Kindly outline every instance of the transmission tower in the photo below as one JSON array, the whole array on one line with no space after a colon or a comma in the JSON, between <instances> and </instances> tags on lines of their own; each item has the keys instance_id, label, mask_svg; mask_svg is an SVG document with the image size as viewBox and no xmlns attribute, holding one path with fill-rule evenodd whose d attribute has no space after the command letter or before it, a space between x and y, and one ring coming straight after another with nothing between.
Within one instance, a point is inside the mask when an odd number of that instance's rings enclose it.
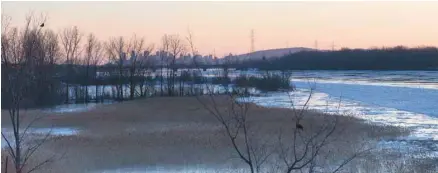
<instances>
[{"instance_id":1,"label":"transmission tower","mask_svg":"<svg viewBox=\"0 0 438 173\"><path fill-rule=\"evenodd\" d=\"M317 51L318 49L318 41L316 39L314 43L314 47Z\"/></svg>"},{"instance_id":2,"label":"transmission tower","mask_svg":"<svg viewBox=\"0 0 438 173\"><path fill-rule=\"evenodd\" d=\"M334 51L336 46L333 40L331 45L332 51Z\"/></svg>"},{"instance_id":3,"label":"transmission tower","mask_svg":"<svg viewBox=\"0 0 438 173\"><path fill-rule=\"evenodd\" d=\"M254 44L255 40L254 30L252 28L251 33L251 46L250 53L253 53L255 50Z\"/></svg>"}]
</instances>

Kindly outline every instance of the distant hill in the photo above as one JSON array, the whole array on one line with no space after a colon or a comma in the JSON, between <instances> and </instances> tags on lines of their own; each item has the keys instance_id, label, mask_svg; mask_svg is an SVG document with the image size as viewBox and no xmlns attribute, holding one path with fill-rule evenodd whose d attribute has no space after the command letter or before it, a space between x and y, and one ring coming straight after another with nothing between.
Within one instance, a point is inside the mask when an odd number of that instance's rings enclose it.
<instances>
[{"instance_id":1,"label":"distant hill","mask_svg":"<svg viewBox=\"0 0 438 173\"><path fill-rule=\"evenodd\" d=\"M263 57L270 58L277 58L282 57L286 55L295 53L303 51L312 51L316 49L307 48L303 47L294 47L292 48L286 48L272 49L256 51L252 53L237 55L236 58L240 60L259 60L263 58Z\"/></svg>"}]
</instances>

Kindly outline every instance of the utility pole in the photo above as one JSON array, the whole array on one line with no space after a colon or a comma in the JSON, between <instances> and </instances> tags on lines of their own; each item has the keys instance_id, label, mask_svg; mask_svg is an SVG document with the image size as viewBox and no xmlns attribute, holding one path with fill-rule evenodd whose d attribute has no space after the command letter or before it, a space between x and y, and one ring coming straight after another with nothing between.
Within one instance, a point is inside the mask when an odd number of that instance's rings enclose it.
<instances>
[{"instance_id":1,"label":"utility pole","mask_svg":"<svg viewBox=\"0 0 438 173\"><path fill-rule=\"evenodd\" d=\"M318 41L316 39L314 43L314 47L317 51L318 49Z\"/></svg>"}]
</instances>

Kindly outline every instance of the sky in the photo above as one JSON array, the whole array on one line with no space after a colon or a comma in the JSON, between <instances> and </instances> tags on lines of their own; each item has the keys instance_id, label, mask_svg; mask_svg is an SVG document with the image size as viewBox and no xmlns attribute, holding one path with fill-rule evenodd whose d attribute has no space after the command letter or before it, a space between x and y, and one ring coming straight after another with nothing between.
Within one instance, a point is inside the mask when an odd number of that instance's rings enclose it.
<instances>
[{"instance_id":1,"label":"sky","mask_svg":"<svg viewBox=\"0 0 438 173\"><path fill-rule=\"evenodd\" d=\"M45 13L48 17L45 28L49 28L59 32L66 27L77 26L84 34L93 33L103 42L111 37L123 36L129 39L133 34L144 37L147 42L158 47L161 37L165 34L177 34L184 39L188 34L188 29L192 32L194 44L200 53L223 56L229 53L237 54L246 53L251 50L251 30L254 30L254 49L259 50L289 47L309 47L314 48L316 39L318 49L332 49L333 42L335 50L344 47L357 48L384 47L403 45L411 47L420 46L438 46L438 2L311 2L164 2L73 2L2 2L2 13L12 17L11 26L22 26L26 15L33 11L35 14Z\"/></svg>"}]
</instances>

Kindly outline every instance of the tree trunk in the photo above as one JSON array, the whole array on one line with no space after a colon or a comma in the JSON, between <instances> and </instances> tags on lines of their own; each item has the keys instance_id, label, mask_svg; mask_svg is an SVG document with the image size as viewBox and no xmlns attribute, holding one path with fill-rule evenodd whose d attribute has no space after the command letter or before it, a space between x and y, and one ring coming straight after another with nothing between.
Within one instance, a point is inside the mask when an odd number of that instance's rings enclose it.
<instances>
[{"instance_id":1,"label":"tree trunk","mask_svg":"<svg viewBox=\"0 0 438 173\"><path fill-rule=\"evenodd\" d=\"M89 81L89 65L87 65L86 72L86 77L85 92L85 102L88 103L89 101L88 91L88 87L90 82Z\"/></svg>"},{"instance_id":2,"label":"tree trunk","mask_svg":"<svg viewBox=\"0 0 438 173\"><path fill-rule=\"evenodd\" d=\"M164 83L163 74L163 64L162 66L163 62L163 57L162 59L161 62L162 60L160 75L160 85L161 91L160 95L163 96L163 81Z\"/></svg>"},{"instance_id":3,"label":"tree trunk","mask_svg":"<svg viewBox=\"0 0 438 173\"><path fill-rule=\"evenodd\" d=\"M119 88L118 95L119 98L118 98L120 101L124 99L123 88L123 83L122 79L123 73L123 67L119 67L119 82L118 80L119 84Z\"/></svg>"},{"instance_id":4,"label":"tree trunk","mask_svg":"<svg viewBox=\"0 0 438 173\"><path fill-rule=\"evenodd\" d=\"M8 166L9 162L8 164L9 160L9 158L10 157L6 156L5 165L5 173L9 172L8 171Z\"/></svg>"},{"instance_id":5,"label":"tree trunk","mask_svg":"<svg viewBox=\"0 0 438 173\"><path fill-rule=\"evenodd\" d=\"M166 76L167 83L166 87L167 85L167 94L168 96L172 96L172 81L171 77L172 71L171 69L170 72L171 73L167 72ZM167 71L168 71L169 71L169 67L168 65Z\"/></svg>"},{"instance_id":6,"label":"tree trunk","mask_svg":"<svg viewBox=\"0 0 438 173\"><path fill-rule=\"evenodd\" d=\"M134 69L131 69L130 72L130 99L132 100L134 99L135 89L134 74Z\"/></svg>"},{"instance_id":7,"label":"tree trunk","mask_svg":"<svg viewBox=\"0 0 438 173\"><path fill-rule=\"evenodd\" d=\"M19 133L20 125L20 118L19 109L20 107L18 102L18 105L16 105L15 115L16 119L14 132L15 144L16 145L15 150L15 168L17 173L21 173L21 154L22 156L21 149L21 142Z\"/></svg>"},{"instance_id":8,"label":"tree trunk","mask_svg":"<svg viewBox=\"0 0 438 173\"><path fill-rule=\"evenodd\" d=\"M179 80L180 78L179 83L179 95L182 96L183 96L182 87L182 79L180 74Z\"/></svg>"},{"instance_id":9,"label":"tree trunk","mask_svg":"<svg viewBox=\"0 0 438 173\"><path fill-rule=\"evenodd\" d=\"M75 102L78 102L78 86L76 85L75 84L74 88Z\"/></svg>"},{"instance_id":10,"label":"tree trunk","mask_svg":"<svg viewBox=\"0 0 438 173\"><path fill-rule=\"evenodd\" d=\"M99 98L98 95L99 95L98 90L98 85L99 84L95 83L95 101L97 104L99 99L97 98Z\"/></svg>"},{"instance_id":11,"label":"tree trunk","mask_svg":"<svg viewBox=\"0 0 438 173\"><path fill-rule=\"evenodd\" d=\"M65 103L68 104L69 102L69 96L70 98L69 93L69 84L67 80L66 82L66 99Z\"/></svg>"}]
</instances>

